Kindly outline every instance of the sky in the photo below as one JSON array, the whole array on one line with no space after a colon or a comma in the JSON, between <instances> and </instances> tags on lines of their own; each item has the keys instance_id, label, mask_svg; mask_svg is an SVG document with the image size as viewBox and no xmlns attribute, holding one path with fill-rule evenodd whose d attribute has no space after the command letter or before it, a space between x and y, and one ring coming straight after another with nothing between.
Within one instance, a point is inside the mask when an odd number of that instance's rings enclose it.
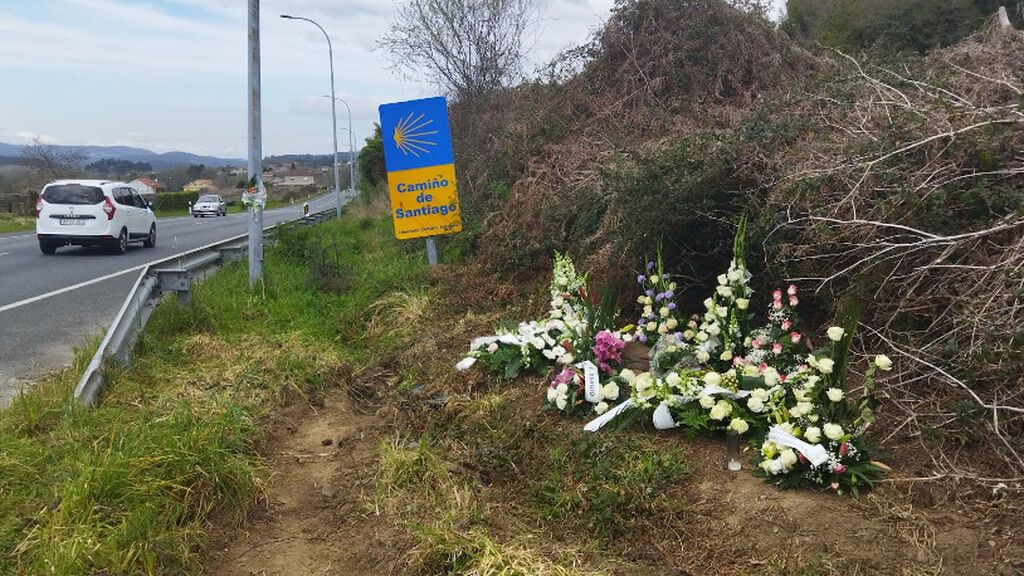
<instances>
[{"instance_id":1,"label":"sky","mask_svg":"<svg viewBox=\"0 0 1024 576\"><path fill-rule=\"evenodd\" d=\"M247 0L0 0L0 143L30 143L35 137L49 143L135 146L162 152L174 150L236 158L246 157ZM407 79L392 70L384 52L375 45L395 16L396 0L261 0L263 154L332 152L328 50L323 34L310 23L278 18L283 13L314 19L332 36L336 94L350 104L356 148L372 131L379 104L438 95L438 90L425 73ZM606 20L615 0L538 0L536 25L525 40L532 70L561 51L582 43ZM349 149L348 119L344 105L338 104L339 150Z\"/></svg>"}]
</instances>

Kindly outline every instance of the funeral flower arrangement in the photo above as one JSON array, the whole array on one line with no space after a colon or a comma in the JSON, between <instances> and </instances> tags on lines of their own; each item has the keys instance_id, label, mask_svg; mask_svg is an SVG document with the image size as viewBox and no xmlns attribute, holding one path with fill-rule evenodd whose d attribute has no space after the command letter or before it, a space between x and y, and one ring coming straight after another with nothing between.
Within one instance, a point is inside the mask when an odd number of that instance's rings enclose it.
<instances>
[{"instance_id":1,"label":"funeral flower arrangement","mask_svg":"<svg viewBox=\"0 0 1024 576\"><path fill-rule=\"evenodd\" d=\"M858 493L888 469L872 459L872 449L862 435L874 420L874 379L878 371L889 371L893 363L883 355L876 356L865 371L855 398L847 384L847 360L857 313L848 310L844 325L828 327L821 347L811 347L811 338L803 333L795 310L800 303L796 285L773 291L762 323L750 311L754 294L744 259L745 222L741 220L729 266L717 279L717 285L699 314L686 317L675 302L679 287L662 267L661 257L648 262L636 279L642 293L636 300L641 309L636 325L614 329L615 313L593 303L585 277L578 274L569 256L556 254L550 293L550 310L545 318L502 329L495 335L473 340L468 356L456 367L463 371L478 362L490 370L512 378L524 370L553 374L544 399L545 407L564 413L597 416L584 427L593 432L625 413L635 416L647 414L657 429L684 428L712 433L726 430L743 436L756 450L757 474L783 487L811 485ZM627 365L623 355L627 346L642 346L650 363L643 371Z\"/></svg>"}]
</instances>

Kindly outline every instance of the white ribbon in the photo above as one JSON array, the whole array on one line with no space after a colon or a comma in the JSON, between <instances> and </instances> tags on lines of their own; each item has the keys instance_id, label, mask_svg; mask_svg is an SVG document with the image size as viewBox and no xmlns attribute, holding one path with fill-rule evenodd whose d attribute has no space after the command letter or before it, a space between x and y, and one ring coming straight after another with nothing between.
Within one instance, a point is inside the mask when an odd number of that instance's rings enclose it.
<instances>
[{"instance_id":1,"label":"white ribbon","mask_svg":"<svg viewBox=\"0 0 1024 576\"><path fill-rule=\"evenodd\" d=\"M466 357L456 364L455 369L461 372L466 371L476 363L477 359L473 357Z\"/></svg>"},{"instance_id":2,"label":"white ribbon","mask_svg":"<svg viewBox=\"0 0 1024 576\"><path fill-rule=\"evenodd\" d=\"M740 390L735 392L716 385L706 385L698 394L698 396L704 395L709 396L716 395L720 395L735 399L743 398L750 395L752 391L746 390Z\"/></svg>"},{"instance_id":3,"label":"white ribbon","mask_svg":"<svg viewBox=\"0 0 1024 576\"><path fill-rule=\"evenodd\" d=\"M652 418L654 426L659 430L664 430L679 427L672 417L669 407L667 403L661 403L654 411Z\"/></svg>"},{"instance_id":4,"label":"white ribbon","mask_svg":"<svg viewBox=\"0 0 1024 576\"><path fill-rule=\"evenodd\" d=\"M584 370L584 384L585 398L588 402L597 403L603 400L603 394L599 379L599 372L597 366L588 360L577 364L575 366Z\"/></svg>"},{"instance_id":5,"label":"white ribbon","mask_svg":"<svg viewBox=\"0 0 1024 576\"><path fill-rule=\"evenodd\" d=\"M479 337L475 339L471 342L470 349L472 351L482 348L491 344L499 341L499 337L495 336L488 336L486 337Z\"/></svg>"},{"instance_id":6,"label":"white ribbon","mask_svg":"<svg viewBox=\"0 0 1024 576\"><path fill-rule=\"evenodd\" d=\"M795 449L811 462L814 467L820 466L828 461L829 456L827 450L819 444L810 444L799 439L777 426L772 426L769 431L767 439L777 444Z\"/></svg>"},{"instance_id":7,"label":"white ribbon","mask_svg":"<svg viewBox=\"0 0 1024 576\"><path fill-rule=\"evenodd\" d=\"M632 406L631 399L628 399L597 418L591 421L584 426L584 430L588 432L595 432L612 420L617 416L628 408Z\"/></svg>"}]
</instances>

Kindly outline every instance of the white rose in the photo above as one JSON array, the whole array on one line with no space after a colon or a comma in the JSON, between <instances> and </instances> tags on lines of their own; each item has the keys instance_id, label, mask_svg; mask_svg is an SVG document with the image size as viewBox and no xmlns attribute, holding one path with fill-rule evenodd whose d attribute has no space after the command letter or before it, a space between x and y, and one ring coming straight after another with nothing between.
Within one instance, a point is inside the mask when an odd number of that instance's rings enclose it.
<instances>
[{"instance_id":1,"label":"white rose","mask_svg":"<svg viewBox=\"0 0 1024 576\"><path fill-rule=\"evenodd\" d=\"M787 433L793 435L794 431L792 424L788 422L784 422L778 425L779 428Z\"/></svg>"},{"instance_id":2,"label":"white rose","mask_svg":"<svg viewBox=\"0 0 1024 576\"><path fill-rule=\"evenodd\" d=\"M547 391L547 400L550 402L554 402L555 400L558 396L558 391L554 388L549 387Z\"/></svg>"},{"instance_id":3,"label":"white rose","mask_svg":"<svg viewBox=\"0 0 1024 576\"><path fill-rule=\"evenodd\" d=\"M709 337L707 333L703 331L700 331L696 336L696 337L698 341L703 342L708 341Z\"/></svg>"},{"instance_id":4,"label":"white rose","mask_svg":"<svg viewBox=\"0 0 1024 576\"><path fill-rule=\"evenodd\" d=\"M701 406L705 409L709 409L715 405L715 401L713 397L706 395L701 395L698 399Z\"/></svg>"},{"instance_id":5,"label":"white rose","mask_svg":"<svg viewBox=\"0 0 1024 576\"><path fill-rule=\"evenodd\" d=\"M653 304L653 300L651 297L647 296L646 295L644 303L648 306L652 306Z\"/></svg>"},{"instance_id":6,"label":"white rose","mask_svg":"<svg viewBox=\"0 0 1024 576\"><path fill-rule=\"evenodd\" d=\"M793 466L798 462L798 458L793 449L787 448L780 453L780 459L784 467L788 469Z\"/></svg>"},{"instance_id":7,"label":"white rose","mask_svg":"<svg viewBox=\"0 0 1024 576\"><path fill-rule=\"evenodd\" d=\"M804 436L807 441L812 444L819 444L821 437L821 429L815 426L813 426L808 428L804 433Z\"/></svg>"},{"instance_id":8,"label":"white rose","mask_svg":"<svg viewBox=\"0 0 1024 576\"><path fill-rule=\"evenodd\" d=\"M727 361L731 360L733 356L731 351L727 350L726 350L722 352L720 356L720 360Z\"/></svg>"},{"instance_id":9,"label":"white rose","mask_svg":"<svg viewBox=\"0 0 1024 576\"><path fill-rule=\"evenodd\" d=\"M723 306L720 306L716 308L716 312L717 316L724 317L726 316L728 312L727 308Z\"/></svg>"},{"instance_id":10,"label":"white rose","mask_svg":"<svg viewBox=\"0 0 1024 576\"><path fill-rule=\"evenodd\" d=\"M678 387L682 381L680 376L675 372L671 372L666 376L665 380L667 384L674 387Z\"/></svg>"},{"instance_id":11,"label":"white rose","mask_svg":"<svg viewBox=\"0 0 1024 576\"><path fill-rule=\"evenodd\" d=\"M742 434L746 433L749 429L749 425L745 420L736 418L738 419L732 419L729 425L729 428L736 431L738 434Z\"/></svg>"},{"instance_id":12,"label":"white rose","mask_svg":"<svg viewBox=\"0 0 1024 576\"><path fill-rule=\"evenodd\" d=\"M568 387L566 383L561 383L556 386L556 391L559 395L563 395L567 394Z\"/></svg>"},{"instance_id":13,"label":"white rose","mask_svg":"<svg viewBox=\"0 0 1024 576\"><path fill-rule=\"evenodd\" d=\"M893 365L892 361L887 355L882 354L876 356L874 360L874 364L879 370L886 371L890 371Z\"/></svg>"},{"instance_id":14,"label":"white rose","mask_svg":"<svg viewBox=\"0 0 1024 576\"><path fill-rule=\"evenodd\" d=\"M652 275L650 278L650 282L653 284L657 284L658 283L660 279L658 275Z\"/></svg>"},{"instance_id":15,"label":"white rose","mask_svg":"<svg viewBox=\"0 0 1024 576\"><path fill-rule=\"evenodd\" d=\"M829 374L833 371L834 363L832 359L827 358L823 358L818 360L817 369L823 374Z\"/></svg>"},{"instance_id":16,"label":"white rose","mask_svg":"<svg viewBox=\"0 0 1024 576\"><path fill-rule=\"evenodd\" d=\"M765 382L768 386L774 386L779 383L780 379L780 375L776 369L772 367L768 367L763 373L764 378Z\"/></svg>"},{"instance_id":17,"label":"white rose","mask_svg":"<svg viewBox=\"0 0 1024 576\"><path fill-rule=\"evenodd\" d=\"M810 413L813 409L813 405L809 402L798 402L796 406L791 410L791 415L795 417L799 417L804 416Z\"/></svg>"},{"instance_id":18,"label":"white rose","mask_svg":"<svg viewBox=\"0 0 1024 576\"><path fill-rule=\"evenodd\" d=\"M560 396L555 400L556 406L559 410L564 410L567 404L567 396Z\"/></svg>"},{"instance_id":19,"label":"white rose","mask_svg":"<svg viewBox=\"0 0 1024 576\"><path fill-rule=\"evenodd\" d=\"M646 328L647 332L653 332L657 330L657 323L652 321L652 322L647 323Z\"/></svg>"},{"instance_id":20,"label":"white rose","mask_svg":"<svg viewBox=\"0 0 1024 576\"><path fill-rule=\"evenodd\" d=\"M711 310L714 308L714 303L713 299L709 297L703 303L706 309Z\"/></svg>"},{"instance_id":21,"label":"white rose","mask_svg":"<svg viewBox=\"0 0 1024 576\"><path fill-rule=\"evenodd\" d=\"M619 375L625 382L631 383L635 379L636 375L632 370L628 369L624 369L620 371Z\"/></svg>"},{"instance_id":22,"label":"white rose","mask_svg":"<svg viewBox=\"0 0 1024 576\"><path fill-rule=\"evenodd\" d=\"M727 286L719 286L717 289L718 294L724 297L728 298L732 297L732 291L731 287Z\"/></svg>"},{"instance_id":23,"label":"white rose","mask_svg":"<svg viewBox=\"0 0 1024 576\"><path fill-rule=\"evenodd\" d=\"M823 425L823 430L826 437L834 441L840 439L844 434L843 428L840 425L832 423L827 423Z\"/></svg>"},{"instance_id":24,"label":"white rose","mask_svg":"<svg viewBox=\"0 0 1024 576\"><path fill-rule=\"evenodd\" d=\"M667 334L669 330L666 324L661 324L658 326L658 330L657 330L659 334L663 335Z\"/></svg>"},{"instance_id":25,"label":"white rose","mask_svg":"<svg viewBox=\"0 0 1024 576\"><path fill-rule=\"evenodd\" d=\"M551 304L553 308L561 308L564 304L565 303L563 298L561 297L556 297L556 298L552 300Z\"/></svg>"},{"instance_id":26,"label":"white rose","mask_svg":"<svg viewBox=\"0 0 1024 576\"><path fill-rule=\"evenodd\" d=\"M758 397L750 396L747 401L747 406L752 412L759 413L764 410L764 401Z\"/></svg>"},{"instance_id":27,"label":"white rose","mask_svg":"<svg viewBox=\"0 0 1024 576\"><path fill-rule=\"evenodd\" d=\"M720 384L721 379L721 375L714 371L706 373L703 377L703 381L708 385L711 386L716 386Z\"/></svg>"},{"instance_id":28,"label":"white rose","mask_svg":"<svg viewBox=\"0 0 1024 576\"><path fill-rule=\"evenodd\" d=\"M739 282L742 278L743 273L741 269L734 269L728 272L728 279L732 282Z\"/></svg>"},{"instance_id":29,"label":"white rose","mask_svg":"<svg viewBox=\"0 0 1024 576\"><path fill-rule=\"evenodd\" d=\"M749 306L749 299L748 299L741 298L736 300L736 304L739 310L747 310Z\"/></svg>"},{"instance_id":30,"label":"white rose","mask_svg":"<svg viewBox=\"0 0 1024 576\"><path fill-rule=\"evenodd\" d=\"M751 396L765 402L769 398L770 394L766 389L762 388L757 388L751 392Z\"/></svg>"},{"instance_id":31,"label":"white rose","mask_svg":"<svg viewBox=\"0 0 1024 576\"><path fill-rule=\"evenodd\" d=\"M720 326L716 323L710 325L707 329L707 333L711 336L718 336L721 332Z\"/></svg>"},{"instance_id":32,"label":"white rose","mask_svg":"<svg viewBox=\"0 0 1024 576\"><path fill-rule=\"evenodd\" d=\"M529 341L530 345L539 350L543 350L546 346L546 344L542 338L538 337L534 337Z\"/></svg>"},{"instance_id":33,"label":"white rose","mask_svg":"<svg viewBox=\"0 0 1024 576\"><path fill-rule=\"evenodd\" d=\"M646 305L643 309L643 315L646 316L650 316L653 314L653 310L652 306L648 305Z\"/></svg>"},{"instance_id":34,"label":"white rose","mask_svg":"<svg viewBox=\"0 0 1024 576\"><path fill-rule=\"evenodd\" d=\"M829 328L826 332L829 339L835 342L839 342L843 338L845 331L842 327L834 326Z\"/></svg>"},{"instance_id":35,"label":"white rose","mask_svg":"<svg viewBox=\"0 0 1024 576\"><path fill-rule=\"evenodd\" d=\"M726 274L722 274L717 277L718 284L723 286L727 284L728 284L728 278Z\"/></svg>"},{"instance_id":36,"label":"white rose","mask_svg":"<svg viewBox=\"0 0 1024 576\"><path fill-rule=\"evenodd\" d=\"M731 404L724 400L720 400L710 409L709 416L711 419L720 421L730 414L731 410Z\"/></svg>"},{"instance_id":37,"label":"white rose","mask_svg":"<svg viewBox=\"0 0 1024 576\"><path fill-rule=\"evenodd\" d=\"M678 322L675 318L671 318L666 322L666 326L667 326L669 330L673 330L677 328L678 324Z\"/></svg>"},{"instance_id":38,"label":"white rose","mask_svg":"<svg viewBox=\"0 0 1024 576\"><path fill-rule=\"evenodd\" d=\"M664 307L660 308L659 313L661 317L666 318L671 314L671 310L666 306L662 306Z\"/></svg>"},{"instance_id":39,"label":"white rose","mask_svg":"<svg viewBox=\"0 0 1024 576\"><path fill-rule=\"evenodd\" d=\"M673 291L677 290L677 284L674 282L673 282L669 284L669 289Z\"/></svg>"},{"instance_id":40,"label":"white rose","mask_svg":"<svg viewBox=\"0 0 1024 576\"><path fill-rule=\"evenodd\" d=\"M594 412L599 415L604 414L609 409L609 405L605 402L601 402L594 406Z\"/></svg>"},{"instance_id":41,"label":"white rose","mask_svg":"<svg viewBox=\"0 0 1024 576\"><path fill-rule=\"evenodd\" d=\"M574 355L568 353L558 358L558 362L562 364L568 365L573 363L575 359Z\"/></svg>"},{"instance_id":42,"label":"white rose","mask_svg":"<svg viewBox=\"0 0 1024 576\"><path fill-rule=\"evenodd\" d=\"M488 352L493 353L497 351L499 347L497 343L491 343L487 348Z\"/></svg>"},{"instance_id":43,"label":"white rose","mask_svg":"<svg viewBox=\"0 0 1024 576\"><path fill-rule=\"evenodd\" d=\"M560 346L556 346L551 349L551 354L555 357L559 357L565 354L566 350L562 347Z\"/></svg>"},{"instance_id":44,"label":"white rose","mask_svg":"<svg viewBox=\"0 0 1024 576\"><path fill-rule=\"evenodd\" d=\"M564 315L563 314L561 310L552 310L550 316L553 318L560 318Z\"/></svg>"},{"instance_id":45,"label":"white rose","mask_svg":"<svg viewBox=\"0 0 1024 576\"><path fill-rule=\"evenodd\" d=\"M637 301L638 304L644 304L646 301L646 297L642 295L640 296L638 296Z\"/></svg>"},{"instance_id":46,"label":"white rose","mask_svg":"<svg viewBox=\"0 0 1024 576\"><path fill-rule=\"evenodd\" d=\"M610 382L602 387L602 394L606 399L613 400L617 400L620 392L618 385L614 382Z\"/></svg>"},{"instance_id":47,"label":"white rose","mask_svg":"<svg viewBox=\"0 0 1024 576\"><path fill-rule=\"evenodd\" d=\"M839 402L844 398L844 394L843 390L836 388L829 388L826 393L830 401L835 402Z\"/></svg>"},{"instance_id":48,"label":"white rose","mask_svg":"<svg viewBox=\"0 0 1024 576\"><path fill-rule=\"evenodd\" d=\"M696 358L699 363L706 363L710 358L709 353L703 350L699 350L696 354Z\"/></svg>"}]
</instances>

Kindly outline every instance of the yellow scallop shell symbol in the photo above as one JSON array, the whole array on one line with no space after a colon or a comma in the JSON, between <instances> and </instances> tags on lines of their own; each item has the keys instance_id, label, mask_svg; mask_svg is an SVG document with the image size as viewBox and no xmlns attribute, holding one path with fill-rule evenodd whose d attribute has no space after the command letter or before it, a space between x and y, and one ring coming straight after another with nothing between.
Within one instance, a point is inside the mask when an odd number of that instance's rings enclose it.
<instances>
[{"instance_id":1,"label":"yellow scallop shell symbol","mask_svg":"<svg viewBox=\"0 0 1024 576\"><path fill-rule=\"evenodd\" d=\"M432 137L438 134L438 130L428 130L433 119L425 119L425 114L420 114L414 118L415 113L410 113L407 117L401 120L395 127L393 135L395 146L404 154L418 157L422 154L429 154L431 146L436 146L437 144Z\"/></svg>"}]
</instances>

